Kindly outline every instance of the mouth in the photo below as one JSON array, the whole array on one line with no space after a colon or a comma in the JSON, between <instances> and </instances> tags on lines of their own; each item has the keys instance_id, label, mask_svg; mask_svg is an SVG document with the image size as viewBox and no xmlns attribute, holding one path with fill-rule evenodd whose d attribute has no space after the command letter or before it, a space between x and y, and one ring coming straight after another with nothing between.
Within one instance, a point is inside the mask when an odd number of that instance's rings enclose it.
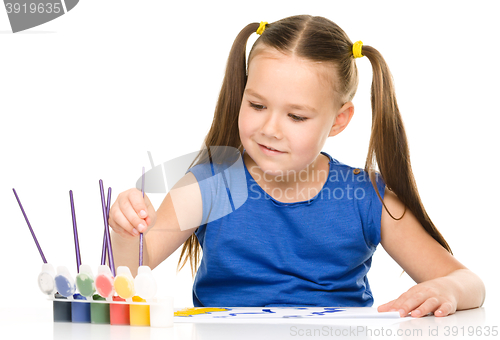
<instances>
[{"instance_id":1,"label":"mouth","mask_svg":"<svg viewBox=\"0 0 500 340\"><path fill-rule=\"evenodd\" d=\"M266 152L276 154L280 153L284 153L284 152L273 148L265 145L259 144L258 144L261 149Z\"/></svg>"}]
</instances>

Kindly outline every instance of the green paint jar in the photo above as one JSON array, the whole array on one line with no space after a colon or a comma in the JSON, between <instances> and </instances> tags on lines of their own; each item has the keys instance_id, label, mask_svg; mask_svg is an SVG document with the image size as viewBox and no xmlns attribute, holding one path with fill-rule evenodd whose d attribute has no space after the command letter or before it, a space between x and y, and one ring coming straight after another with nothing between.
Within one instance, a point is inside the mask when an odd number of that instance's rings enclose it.
<instances>
[{"instance_id":1,"label":"green paint jar","mask_svg":"<svg viewBox=\"0 0 500 340\"><path fill-rule=\"evenodd\" d=\"M104 298L97 294L93 295L93 301L91 304L91 323L100 324L110 324L110 304ZM103 301L101 302L95 302L97 301Z\"/></svg>"},{"instance_id":2,"label":"green paint jar","mask_svg":"<svg viewBox=\"0 0 500 340\"><path fill-rule=\"evenodd\" d=\"M93 275L90 266L86 265L81 265L79 272L76 277L76 285L81 295L87 297L91 297L95 292L95 283Z\"/></svg>"}]
</instances>

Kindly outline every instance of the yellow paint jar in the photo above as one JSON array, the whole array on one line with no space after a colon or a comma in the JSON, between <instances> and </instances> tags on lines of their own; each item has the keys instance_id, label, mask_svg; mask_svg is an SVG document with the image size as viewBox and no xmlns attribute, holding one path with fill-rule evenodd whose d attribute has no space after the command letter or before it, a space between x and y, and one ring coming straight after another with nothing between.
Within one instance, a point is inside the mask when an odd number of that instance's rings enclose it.
<instances>
[{"instance_id":1,"label":"yellow paint jar","mask_svg":"<svg viewBox=\"0 0 500 340\"><path fill-rule=\"evenodd\" d=\"M139 296L135 296L131 298L133 302L141 302L145 304L133 304L135 303L130 304L130 326L150 326L150 305L146 304L146 300L139 297Z\"/></svg>"},{"instance_id":2,"label":"yellow paint jar","mask_svg":"<svg viewBox=\"0 0 500 340\"><path fill-rule=\"evenodd\" d=\"M119 296L124 299L128 299L132 298L135 294L134 285L134 280L132 276L129 268L125 266L120 266L117 270L117 274L114 280L114 289Z\"/></svg>"}]
</instances>

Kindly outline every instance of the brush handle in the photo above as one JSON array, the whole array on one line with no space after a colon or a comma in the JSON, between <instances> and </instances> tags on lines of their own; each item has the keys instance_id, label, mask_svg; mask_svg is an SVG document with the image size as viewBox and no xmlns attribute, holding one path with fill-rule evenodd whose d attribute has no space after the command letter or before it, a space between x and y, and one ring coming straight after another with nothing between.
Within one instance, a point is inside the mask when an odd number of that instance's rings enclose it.
<instances>
[{"instance_id":1,"label":"brush handle","mask_svg":"<svg viewBox=\"0 0 500 340\"><path fill-rule=\"evenodd\" d=\"M140 237L139 254L139 266L142 266L143 264L143 233L140 233ZM144 195L145 177L145 167L143 167L142 170L142 195L144 199Z\"/></svg>"},{"instance_id":2,"label":"brush handle","mask_svg":"<svg viewBox=\"0 0 500 340\"><path fill-rule=\"evenodd\" d=\"M107 246L107 240L106 231L104 231L103 240L102 250L101 261L101 265L105 265L106 257L106 253L108 249ZM108 222L109 220L109 216L111 197L111 187L109 187L108 190L107 200L106 211L108 218ZM109 250L108 252L108 261L110 257L109 254Z\"/></svg>"},{"instance_id":3,"label":"brush handle","mask_svg":"<svg viewBox=\"0 0 500 340\"><path fill-rule=\"evenodd\" d=\"M81 257L80 252L78 235L77 228L75 211L74 204L73 194L72 190L69 191L71 208L73 226L74 240L75 244L75 248L77 267L77 273L79 273L79 269L81 264Z\"/></svg>"},{"instance_id":4,"label":"brush handle","mask_svg":"<svg viewBox=\"0 0 500 340\"><path fill-rule=\"evenodd\" d=\"M101 257L101 265L105 265L106 257L107 246L107 242L106 231L104 231L103 240L102 250ZM109 255L108 258L109 260Z\"/></svg>"},{"instance_id":5,"label":"brush handle","mask_svg":"<svg viewBox=\"0 0 500 340\"><path fill-rule=\"evenodd\" d=\"M109 231L108 222L107 210L105 202L103 183L102 180L99 180L101 199L102 208L104 223L104 227L106 235L106 243L108 251L109 261L110 267L113 277L115 277L115 270L114 261Z\"/></svg>"},{"instance_id":6,"label":"brush handle","mask_svg":"<svg viewBox=\"0 0 500 340\"><path fill-rule=\"evenodd\" d=\"M22 212L29 228L36 245L44 263L45 263L46 265L47 261L39 244L34 232L32 228L25 212L22 205L14 188L12 189L19 205Z\"/></svg>"}]
</instances>

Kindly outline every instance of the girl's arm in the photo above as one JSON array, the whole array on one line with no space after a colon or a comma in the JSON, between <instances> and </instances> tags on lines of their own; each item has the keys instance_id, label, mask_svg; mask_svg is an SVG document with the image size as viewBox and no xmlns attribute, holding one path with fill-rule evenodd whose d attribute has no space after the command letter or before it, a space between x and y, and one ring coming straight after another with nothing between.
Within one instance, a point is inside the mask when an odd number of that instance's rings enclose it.
<instances>
[{"instance_id":1,"label":"girl's arm","mask_svg":"<svg viewBox=\"0 0 500 340\"><path fill-rule=\"evenodd\" d=\"M378 312L399 311L402 317L410 313L414 317L424 316L429 313L434 313L435 316L445 316L453 313L457 310L479 307L483 304L485 296L485 288L481 279L458 261L427 233L412 213L408 209L401 220L394 220L383 207L381 223L381 244L390 256L404 269L417 284L396 299L378 307ZM391 190L385 189L384 203L393 216L398 217L403 214L404 206L395 194Z\"/></svg>"},{"instance_id":2,"label":"girl's arm","mask_svg":"<svg viewBox=\"0 0 500 340\"><path fill-rule=\"evenodd\" d=\"M174 252L196 229L200 225L202 218L202 203L201 192L195 177L192 173L187 173L169 192L156 212L146 194L143 199L141 192L136 189L130 189L120 194L111 208L109 216L109 223L113 230L111 237L115 264L116 268L121 265L129 267L135 277L139 263L139 234L133 231L144 232L143 239L143 264L147 265L153 269Z\"/></svg>"}]
</instances>

